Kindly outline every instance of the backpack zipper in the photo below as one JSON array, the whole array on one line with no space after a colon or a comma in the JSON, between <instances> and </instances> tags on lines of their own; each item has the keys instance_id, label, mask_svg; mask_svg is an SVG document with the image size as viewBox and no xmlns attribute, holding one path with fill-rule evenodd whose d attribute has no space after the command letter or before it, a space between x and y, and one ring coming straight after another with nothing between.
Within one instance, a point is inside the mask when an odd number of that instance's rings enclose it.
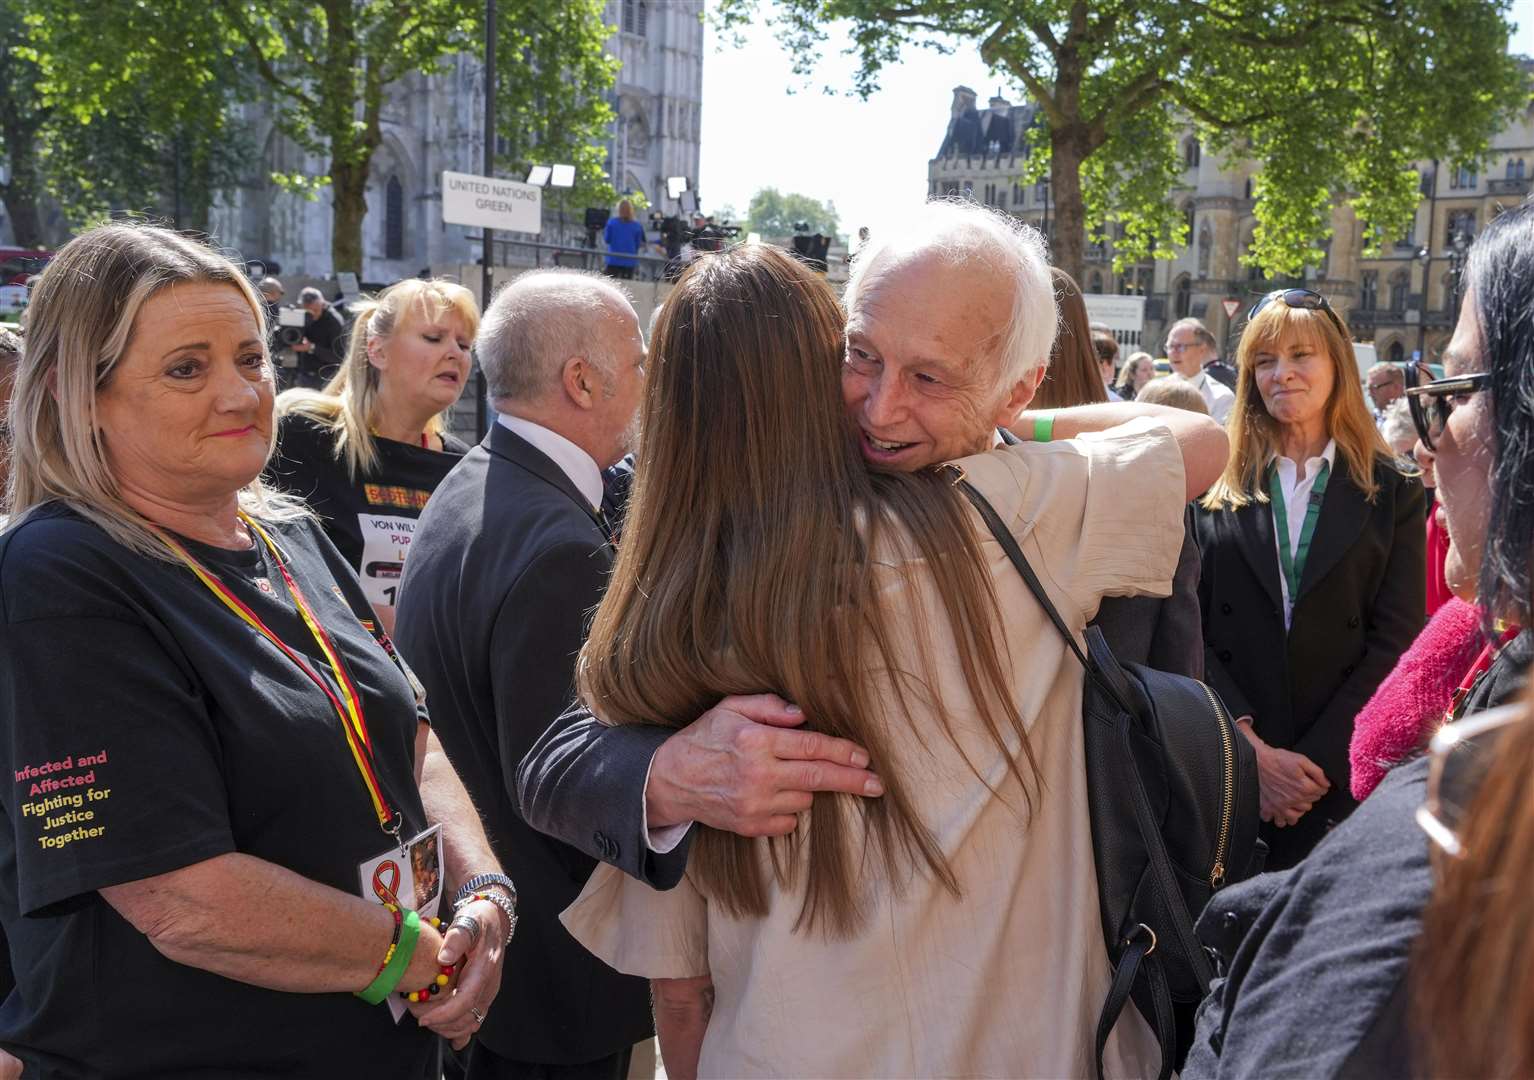
<instances>
[{"instance_id":1,"label":"backpack zipper","mask_svg":"<svg viewBox=\"0 0 1534 1080\"><path fill-rule=\"evenodd\" d=\"M1221 736L1225 770L1220 827L1214 861L1209 879L1212 888L1219 889L1224 886L1226 877L1225 858L1230 837L1234 804L1235 770L1235 751L1229 722L1218 700L1209 686L1200 683L1208 698L1216 717Z\"/></svg>"}]
</instances>

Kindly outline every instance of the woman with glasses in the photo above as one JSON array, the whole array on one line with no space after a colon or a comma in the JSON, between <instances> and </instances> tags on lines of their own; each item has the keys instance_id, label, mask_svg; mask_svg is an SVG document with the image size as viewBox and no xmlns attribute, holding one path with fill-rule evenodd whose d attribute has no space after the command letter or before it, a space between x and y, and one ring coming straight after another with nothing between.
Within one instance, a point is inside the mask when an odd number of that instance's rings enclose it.
<instances>
[{"instance_id":1,"label":"woman with glasses","mask_svg":"<svg viewBox=\"0 0 1534 1080\"><path fill-rule=\"evenodd\" d=\"M1525 206L1490 223L1468 256L1466 297L1445 361L1447 378L1410 392L1437 463L1439 501L1450 534L1449 580L1458 595L1483 609L1483 650L1462 679L1433 748L1392 770L1369 798L1302 864L1283 875L1266 875L1220 893L1200 919L1199 934L1223 955L1222 974L1200 1012L1198 1032L1182 1076L1273 1075L1335 1076L1528 1075L1528 1058L1486 1056L1492 1039L1526 1040L1526 876L1509 879L1512 888L1494 888L1484 876L1475 889L1456 891L1447 877L1425 932L1423 912L1434 892L1433 863L1448 864L1457 845L1485 865L1527 851L1527 824L1504 849L1482 843L1456 807L1476 806L1478 769L1446 768L1448 756L1484 760L1485 736L1464 738L1486 724L1488 711L1520 699L1532 656L1528 625L1534 595L1534 206ZM1432 1009L1433 1024L1449 1024L1450 1043L1431 1033L1427 1063L1412 1060L1425 1032L1419 1009ZM1444 939L1445 913L1457 912L1463 937ZM1484 1022L1468 1028L1462 1020L1480 1009ZM1475 909L1453 902L1450 896L1474 897ZM1457 1055L1446 1065L1437 1055L1444 1047ZM1437 1010L1456 994L1459 999L1446 1014ZM1472 754L1451 753L1447 744L1471 748ZM1526 791L1516 798L1523 814L1529 804ZM1493 964L1467 966L1480 956Z\"/></svg>"},{"instance_id":2,"label":"woman with glasses","mask_svg":"<svg viewBox=\"0 0 1534 1080\"><path fill-rule=\"evenodd\" d=\"M1269 294L1253 308L1239 346L1236 400L1229 423L1232 451L1223 475L1201 502L1195 526L1202 557L1201 599L1207 675L1258 752L1262 812L1271 868L1293 866L1350 810L1348 747L1355 716L1422 627L1424 619L1424 493L1413 467L1399 462L1380 438L1363 396L1346 327L1319 293L1295 289Z\"/></svg>"}]
</instances>

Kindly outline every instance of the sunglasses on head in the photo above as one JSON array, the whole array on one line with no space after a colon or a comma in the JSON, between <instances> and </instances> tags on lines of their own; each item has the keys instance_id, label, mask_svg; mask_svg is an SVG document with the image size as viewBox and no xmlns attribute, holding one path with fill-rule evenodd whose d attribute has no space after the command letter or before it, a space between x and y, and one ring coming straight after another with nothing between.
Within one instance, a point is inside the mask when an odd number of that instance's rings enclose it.
<instances>
[{"instance_id":1,"label":"sunglasses on head","mask_svg":"<svg viewBox=\"0 0 1534 1080\"><path fill-rule=\"evenodd\" d=\"M1312 310L1320 310L1325 312L1344 339L1348 340L1349 336L1340 319L1333 310L1324 296L1312 290L1300 288L1292 288L1285 290L1276 290L1265 295L1248 311L1248 322L1273 301L1280 300L1288 307Z\"/></svg>"},{"instance_id":2,"label":"sunglasses on head","mask_svg":"<svg viewBox=\"0 0 1534 1080\"><path fill-rule=\"evenodd\" d=\"M1436 451L1435 440L1442 432L1456 406L1463 403L1460 399L1485 389L1489 381L1490 373L1482 372L1463 376L1431 381L1421 385L1410 385L1406 390L1410 413L1422 444L1430 452ZM1413 375L1408 375L1409 381L1414 381Z\"/></svg>"}]
</instances>

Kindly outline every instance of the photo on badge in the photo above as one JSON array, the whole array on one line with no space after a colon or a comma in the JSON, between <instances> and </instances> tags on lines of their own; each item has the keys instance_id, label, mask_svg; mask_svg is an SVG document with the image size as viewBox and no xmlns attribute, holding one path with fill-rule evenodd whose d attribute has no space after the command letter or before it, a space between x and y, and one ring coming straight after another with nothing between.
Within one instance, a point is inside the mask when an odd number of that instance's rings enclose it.
<instances>
[{"instance_id":1,"label":"photo on badge","mask_svg":"<svg viewBox=\"0 0 1534 1080\"><path fill-rule=\"evenodd\" d=\"M435 913L441 891L440 827L434 827L411 842L409 849L411 872L414 888L414 907L418 912Z\"/></svg>"}]
</instances>

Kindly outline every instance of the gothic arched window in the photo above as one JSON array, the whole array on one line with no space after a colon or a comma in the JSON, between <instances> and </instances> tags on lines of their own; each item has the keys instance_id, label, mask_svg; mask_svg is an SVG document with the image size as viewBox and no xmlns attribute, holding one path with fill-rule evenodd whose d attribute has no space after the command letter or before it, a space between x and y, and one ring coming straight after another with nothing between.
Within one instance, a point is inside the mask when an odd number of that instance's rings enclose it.
<instances>
[{"instance_id":1,"label":"gothic arched window","mask_svg":"<svg viewBox=\"0 0 1534 1080\"><path fill-rule=\"evenodd\" d=\"M384 258L389 259L402 259L404 255L404 211L403 186L397 176L391 176L386 184L385 195L384 236Z\"/></svg>"}]
</instances>

